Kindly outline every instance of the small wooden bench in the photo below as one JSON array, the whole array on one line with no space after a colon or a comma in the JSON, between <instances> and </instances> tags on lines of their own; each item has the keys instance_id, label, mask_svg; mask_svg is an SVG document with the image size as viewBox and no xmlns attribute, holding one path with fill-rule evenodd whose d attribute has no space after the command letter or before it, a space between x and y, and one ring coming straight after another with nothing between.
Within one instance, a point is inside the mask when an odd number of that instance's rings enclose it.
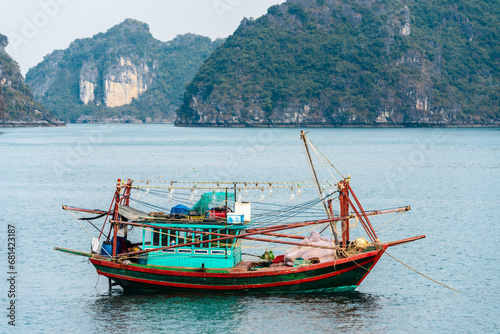
<instances>
[{"instance_id":1,"label":"small wooden bench","mask_svg":"<svg viewBox=\"0 0 500 334\"><path fill-rule=\"evenodd\" d=\"M250 271L248 270L252 267L253 263L252 261L241 261L241 262L237 264L234 268L231 269L231 271Z\"/></svg>"}]
</instances>

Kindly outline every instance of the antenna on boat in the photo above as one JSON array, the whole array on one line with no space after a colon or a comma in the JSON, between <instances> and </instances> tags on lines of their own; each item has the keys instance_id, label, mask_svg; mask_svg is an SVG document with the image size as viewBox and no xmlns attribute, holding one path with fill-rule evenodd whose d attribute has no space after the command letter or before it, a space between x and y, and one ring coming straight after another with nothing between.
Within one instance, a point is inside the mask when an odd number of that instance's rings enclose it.
<instances>
[{"instance_id":1,"label":"antenna on boat","mask_svg":"<svg viewBox=\"0 0 500 334\"><path fill-rule=\"evenodd\" d=\"M307 142L306 134L302 129L301 132L300 136L304 143L305 150L308 158L308 163L313 175L313 181L316 183L320 199L322 199L322 203L325 210L328 218L333 218L332 215L333 211L329 210L329 207L322 198L322 190L314 166ZM335 240L335 243L338 243L338 238L335 229L332 222L330 222L330 227Z\"/></svg>"}]
</instances>

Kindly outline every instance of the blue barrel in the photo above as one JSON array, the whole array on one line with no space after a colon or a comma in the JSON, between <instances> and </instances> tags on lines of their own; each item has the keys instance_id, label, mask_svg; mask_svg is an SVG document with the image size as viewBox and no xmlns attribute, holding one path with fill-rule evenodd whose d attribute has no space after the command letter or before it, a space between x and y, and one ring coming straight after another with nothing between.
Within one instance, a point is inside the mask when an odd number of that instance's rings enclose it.
<instances>
[{"instance_id":1,"label":"blue barrel","mask_svg":"<svg viewBox=\"0 0 500 334\"><path fill-rule=\"evenodd\" d=\"M125 246L126 239L123 237L117 237L117 241L116 245L117 249L116 254L120 254L126 251L126 244ZM113 243L113 240L112 241Z\"/></svg>"},{"instance_id":2,"label":"blue barrel","mask_svg":"<svg viewBox=\"0 0 500 334\"><path fill-rule=\"evenodd\" d=\"M101 255L108 257L111 257L112 255L112 249L113 245L112 242L105 242L107 241L103 242L101 249Z\"/></svg>"},{"instance_id":3,"label":"blue barrel","mask_svg":"<svg viewBox=\"0 0 500 334\"><path fill-rule=\"evenodd\" d=\"M107 241L103 242L101 249L101 255L108 257L112 257L113 240L109 241ZM125 239L123 237L119 237L118 236L116 245L117 249L116 254L121 254L124 250Z\"/></svg>"}]
</instances>

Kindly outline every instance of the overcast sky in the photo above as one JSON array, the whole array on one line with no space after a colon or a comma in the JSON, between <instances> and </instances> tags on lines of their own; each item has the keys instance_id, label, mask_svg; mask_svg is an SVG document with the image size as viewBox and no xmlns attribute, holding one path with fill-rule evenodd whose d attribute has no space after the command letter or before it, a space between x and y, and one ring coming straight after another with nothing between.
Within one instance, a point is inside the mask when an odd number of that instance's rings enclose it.
<instances>
[{"instance_id":1,"label":"overcast sky","mask_svg":"<svg viewBox=\"0 0 500 334\"><path fill-rule=\"evenodd\" d=\"M121 0L0 0L0 33L9 37L9 45L7 51L20 65L23 75L32 67L42 61L44 56L56 49L66 49L76 38L87 38L106 30L128 18L133 18L148 24L154 37L162 41L172 40L177 34L194 33L214 38L226 37L232 34L244 17L259 17L267 12L267 8L273 5L285 2L285 0Z\"/></svg>"}]
</instances>

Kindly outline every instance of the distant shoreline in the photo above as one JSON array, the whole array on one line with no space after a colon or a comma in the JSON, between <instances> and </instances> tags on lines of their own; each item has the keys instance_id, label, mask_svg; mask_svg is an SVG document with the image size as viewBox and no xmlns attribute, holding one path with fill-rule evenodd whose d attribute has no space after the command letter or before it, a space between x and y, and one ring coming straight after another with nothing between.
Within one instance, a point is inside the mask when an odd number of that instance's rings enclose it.
<instances>
[{"instance_id":1,"label":"distant shoreline","mask_svg":"<svg viewBox=\"0 0 500 334\"><path fill-rule=\"evenodd\" d=\"M51 121L43 120L41 121L0 121L0 128L10 128L31 127L63 127L67 124L61 121Z\"/></svg>"},{"instance_id":2,"label":"distant shoreline","mask_svg":"<svg viewBox=\"0 0 500 334\"><path fill-rule=\"evenodd\" d=\"M253 125L243 124L209 124L205 123L201 124L175 124L176 127L202 127L209 128L207 127L218 128L297 128L301 127L316 128L500 128L500 122L490 124L451 124L447 125L441 124L400 124L402 125L395 124L391 125L387 124L327 124L323 125L313 124L257 124Z\"/></svg>"},{"instance_id":3,"label":"distant shoreline","mask_svg":"<svg viewBox=\"0 0 500 334\"><path fill-rule=\"evenodd\" d=\"M380 124L376 125L360 124L332 124L325 125L311 124L257 124L253 125L245 124L213 124L207 123L192 125L194 124L176 124L173 122L150 122L146 123L130 122L76 122L72 123L56 122L46 122L42 121L38 122L31 122L11 121L9 122L0 122L0 128L44 127L63 127L69 125L114 124L155 125L163 124L168 125L174 125L175 127L204 128L299 128L303 127L308 128L500 128L500 123L486 124L452 124L448 125L428 124L410 124L396 125Z\"/></svg>"}]
</instances>

